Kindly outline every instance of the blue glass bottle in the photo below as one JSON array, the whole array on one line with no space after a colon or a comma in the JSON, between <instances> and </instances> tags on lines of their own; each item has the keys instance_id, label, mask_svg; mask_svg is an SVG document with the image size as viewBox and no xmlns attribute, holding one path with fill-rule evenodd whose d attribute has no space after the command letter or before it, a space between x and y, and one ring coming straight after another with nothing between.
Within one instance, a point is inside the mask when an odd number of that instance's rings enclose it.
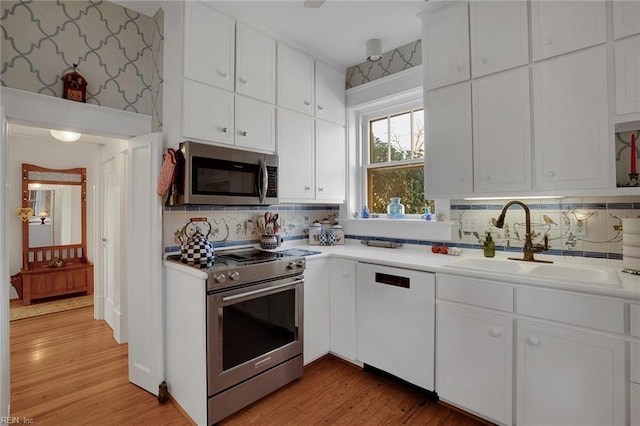
<instances>
[{"instance_id":1,"label":"blue glass bottle","mask_svg":"<svg viewBox=\"0 0 640 426\"><path fill-rule=\"evenodd\" d=\"M405 213L405 209L404 205L400 203L401 197L392 197L388 206L387 207L387 217L391 219L396 219L403 218Z\"/></svg>"}]
</instances>

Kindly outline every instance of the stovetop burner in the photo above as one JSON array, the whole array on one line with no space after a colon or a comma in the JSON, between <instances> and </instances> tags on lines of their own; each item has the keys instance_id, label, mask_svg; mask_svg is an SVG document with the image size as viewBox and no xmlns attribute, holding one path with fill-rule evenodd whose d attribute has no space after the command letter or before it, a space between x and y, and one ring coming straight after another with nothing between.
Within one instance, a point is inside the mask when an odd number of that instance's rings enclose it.
<instances>
[{"instance_id":1,"label":"stovetop burner","mask_svg":"<svg viewBox=\"0 0 640 426\"><path fill-rule=\"evenodd\" d=\"M212 261L207 263L186 263L181 261L179 254L166 256L168 261L179 263L199 269L208 274L207 290L217 290L239 285L245 285L256 282L282 277L303 274L306 264L304 257L297 255L290 255L278 252L270 252L249 248L237 249L219 250Z\"/></svg>"}]
</instances>

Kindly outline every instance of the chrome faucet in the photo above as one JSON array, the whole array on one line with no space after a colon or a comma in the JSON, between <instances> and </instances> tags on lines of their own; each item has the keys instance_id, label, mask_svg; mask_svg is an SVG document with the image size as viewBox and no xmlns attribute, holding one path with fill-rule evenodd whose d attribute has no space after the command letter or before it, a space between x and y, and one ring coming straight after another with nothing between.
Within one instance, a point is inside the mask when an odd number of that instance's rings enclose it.
<instances>
[{"instance_id":1,"label":"chrome faucet","mask_svg":"<svg viewBox=\"0 0 640 426\"><path fill-rule=\"evenodd\" d=\"M534 245L532 241L530 210L527 205L518 200L514 200L505 204L495 224L496 227L503 229L506 212L508 208L515 204L520 205L523 209L525 213L526 226L525 233L525 241L523 249L523 258L508 258L511 260L518 260L534 262L549 263L554 263L551 261L539 260L534 258L534 253L539 253L548 250L548 238L546 234L544 237L544 245L540 244Z\"/></svg>"}]
</instances>

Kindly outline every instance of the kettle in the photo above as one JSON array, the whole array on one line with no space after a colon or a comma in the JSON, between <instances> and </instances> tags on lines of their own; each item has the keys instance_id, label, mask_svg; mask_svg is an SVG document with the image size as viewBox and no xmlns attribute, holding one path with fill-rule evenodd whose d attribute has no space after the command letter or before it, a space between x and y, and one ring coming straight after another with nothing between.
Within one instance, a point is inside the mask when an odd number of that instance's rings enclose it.
<instances>
[{"instance_id":1,"label":"kettle","mask_svg":"<svg viewBox=\"0 0 640 426\"><path fill-rule=\"evenodd\" d=\"M214 255L214 248L211 242L207 241L212 229L211 225L206 218L192 218L183 228L180 234L181 248L181 261L190 264L206 264L212 262ZM199 224L204 223L208 225L208 232L203 236Z\"/></svg>"}]
</instances>

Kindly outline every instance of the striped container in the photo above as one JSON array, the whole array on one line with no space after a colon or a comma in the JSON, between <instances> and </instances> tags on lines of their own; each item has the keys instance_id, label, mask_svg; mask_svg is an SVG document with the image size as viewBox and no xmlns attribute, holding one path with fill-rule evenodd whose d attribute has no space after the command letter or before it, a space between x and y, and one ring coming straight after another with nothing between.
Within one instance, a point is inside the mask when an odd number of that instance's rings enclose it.
<instances>
[{"instance_id":1,"label":"striped container","mask_svg":"<svg viewBox=\"0 0 640 426\"><path fill-rule=\"evenodd\" d=\"M640 271L640 218L623 218L623 268Z\"/></svg>"}]
</instances>

